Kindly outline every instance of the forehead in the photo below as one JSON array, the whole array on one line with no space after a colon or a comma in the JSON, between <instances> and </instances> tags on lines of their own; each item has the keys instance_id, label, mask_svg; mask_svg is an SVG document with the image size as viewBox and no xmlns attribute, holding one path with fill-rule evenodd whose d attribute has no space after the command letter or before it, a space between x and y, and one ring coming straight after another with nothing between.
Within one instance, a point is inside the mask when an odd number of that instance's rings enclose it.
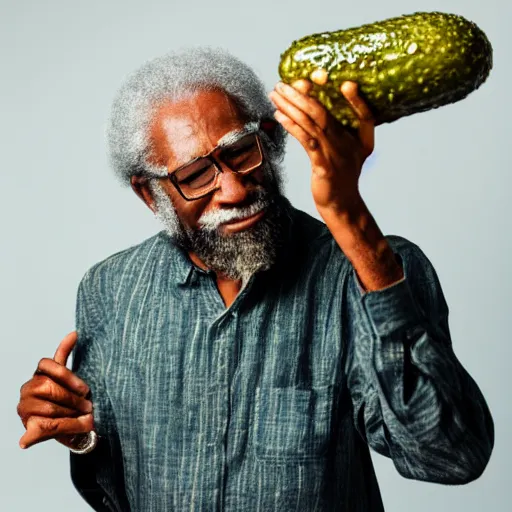
<instances>
[{"instance_id":1,"label":"forehead","mask_svg":"<svg viewBox=\"0 0 512 512\"><path fill-rule=\"evenodd\" d=\"M242 128L247 121L241 113L235 102L222 92L218 91L202 91L189 96L174 103L169 102L160 104L156 110L151 127L151 134L154 155L161 165L167 165L171 168L179 166L198 156L204 155L216 146L221 138L228 132Z\"/></svg>"}]
</instances>

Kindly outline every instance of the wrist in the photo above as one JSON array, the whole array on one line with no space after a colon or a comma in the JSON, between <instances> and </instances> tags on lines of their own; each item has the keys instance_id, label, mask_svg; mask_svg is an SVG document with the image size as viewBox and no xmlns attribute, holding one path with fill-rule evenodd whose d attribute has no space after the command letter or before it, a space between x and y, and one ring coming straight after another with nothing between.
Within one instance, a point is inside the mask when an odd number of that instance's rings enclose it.
<instances>
[{"instance_id":1,"label":"wrist","mask_svg":"<svg viewBox=\"0 0 512 512\"><path fill-rule=\"evenodd\" d=\"M326 224L334 222L338 224L343 224L347 227L357 227L369 213L365 203L358 190L357 192L338 201L332 203L326 206L316 208Z\"/></svg>"},{"instance_id":2,"label":"wrist","mask_svg":"<svg viewBox=\"0 0 512 512\"><path fill-rule=\"evenodd\" d=\"M323 217L329 230L340 248L352 265L365 291L373 291L382 289L396 283L404 277L403 269L387 240L383 234L362 199L360 205L351 209L340 210L332 209L324 213Z\"/></svg>"}]
</instances>

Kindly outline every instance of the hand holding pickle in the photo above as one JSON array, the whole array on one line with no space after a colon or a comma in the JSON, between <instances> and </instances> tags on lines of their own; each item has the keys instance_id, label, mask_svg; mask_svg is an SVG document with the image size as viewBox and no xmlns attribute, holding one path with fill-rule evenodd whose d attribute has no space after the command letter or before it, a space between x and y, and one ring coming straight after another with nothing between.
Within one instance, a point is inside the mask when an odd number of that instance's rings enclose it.
<instances>
[{"instance_id":1,"label":"hand holding pickle","mask_svg":"<svg viewBox=\"0 0 512 512\"><path fill-rule=\"evenodd\" d=\"M376 125L459 101L478 88L487 78L492 67L492 46L483 31L475 24L458 15L437 12L421 13L397 17L351 29L309 35L296 41L280 56L279 73L282 81L270 95L277 108L275 116L285 129L301 143L310 158L312 166L312 192L317 208L324 219L332 213L356 212L362 201L358 189L358 182L364 161L372 153L374 146L374 130Z\"/></svg>"},{"instance_id":2,"label":"hand holding pickle","mask_svg":"<svg viewBox=\"0 0 512 512\"><path fill-rule=\"evenodd\" d=\"M372 153L374 146L374 119L367 105L358 93L357 83L345 81L340 88L340 93L351 107L358 122L357 132L347 130L319 101L309 95L313 84L306 80L298 80L291 86L279 82L269 96L276 106L275 119L293 136L301 143L310 158L312 173L311 188L316 207L321 215L332 212L345 213L359 207L361 200L358 187L358 183L364 161Z\"/></svg>"}]
</instances>

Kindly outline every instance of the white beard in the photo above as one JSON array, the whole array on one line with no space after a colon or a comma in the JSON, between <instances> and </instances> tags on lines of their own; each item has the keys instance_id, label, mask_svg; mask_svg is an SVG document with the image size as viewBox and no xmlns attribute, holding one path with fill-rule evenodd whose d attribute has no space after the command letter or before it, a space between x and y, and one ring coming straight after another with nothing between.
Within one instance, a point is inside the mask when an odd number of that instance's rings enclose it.
<instances>
[{"instance_id":1,"label":"white beard","mask_svg":"<svg viewBox=\"0 0 512 512\"><path fill-rule=\"evenodd\" d=\"M202 215L198 222L199 229L193 230L184 226L177 214L170 198L157 182L150 182L155 204L155 215L160 220L170 238L187 252L194 252L208 268L228 279L242 280L242 288L256 272L270 269L276 260L279 249L284 241L290 204L275 186L266 188L260 187L251 196L252 201L249 206L212 211ZM230 234L222 234L218 228L224 222L249 216L261 210L265 209L265 215L254 225L242 231Z\"/></svg>"}]
</instances>

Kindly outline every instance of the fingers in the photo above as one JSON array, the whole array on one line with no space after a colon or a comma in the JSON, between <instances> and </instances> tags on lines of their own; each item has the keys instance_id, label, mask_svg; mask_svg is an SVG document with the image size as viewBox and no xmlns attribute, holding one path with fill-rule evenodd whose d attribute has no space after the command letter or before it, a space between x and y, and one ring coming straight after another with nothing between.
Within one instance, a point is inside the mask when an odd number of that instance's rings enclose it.
<instances>
[{"instance_id":1,"label":"fingers","mask_svg":"<svg viewBox=\"0 0 512 512\"><path fill-rule=\"evenodd\" d=\"M28 417L25 405L26 401L33 398L41 399L83 413L92 411L92 403L82 396L80 396L65 388L47 376L40 375L36 375L21 388L21 396L19 410L23 416Z\"/></svg>"},{"instance_id":2,"label":"fingers","mask_svg":"<svg viewBox=\"0 0 512 512\"><path fill-rule=\"evenodd\" d=\"M373 152L375 144L375 133L374 124L370 123L361 123L358 131L359 133L359 137L364 153L365 158L369 156Z\"/></svg>"},{"instance_id":3,"label":"fingers","mask_svg":"<svg viewBox=\"0 0 512 512\"><path fill-rule=\"evenodd\" d=\"M24 449L43 441L65 434L77 434L86 433L94 429L93 414L88 414L74 418L58 418L58 419L35 416L30 417L27 423L27 430L21 438L19 442L20 447Z\"/></svg>"},{"instance_id":4,"label":"fingers","mask_svg":"<svg viewBox=\"0 0 512 512\"><path fill-rule=\"evenodd\" d=\"M72 408L67 407L45 400L33 397L32 397L25 400L22 406L18 404L18 413L20 416L25 427L27 426L28 420L31 416L38 416L50 418L56 418L77 417L86 413L91 412L91 408L87 407L80 411Z\"/></svg>"},{"instance_id":5,"label":"fingers","mask_svg":"<svg viewBox=\"0 0 512 512\"><path fill-rule=\"evenodd\" d=\"M321 132L325 131L328 125L328 114L324 107L315 100L291 86L280 82L276 86L276 91L272 91L269 96L272 100L278 109L294 122L303 128L307 133L313 137L319 136ZM300 80L298 85L299 89L306 90L307 86L303 84Z\"/></svg>"},{"instance_id":6,"label":"fingers","mask_svg":"<svg viewBox=\"0 0 512 512\"><path fill-rule=\"evenodd\" d=\"M312 89L313 85L309 80L303 79L299 79L292 83L292 87L300 92L305 95L308 95L309 93Z\"/></svg>"},{"instance_id":7,"label":"fingers","mask_svg":"<svg viewBox=\"0 0 512 512\"><path fill-rule=\"evenodd\" d=\"M68 358L73 348L76 343L78 336L76 331L72 331L72 332L65 336L59 345L56 351L53 359L58 363L65 366Z\"/></svg>"},{"instance_id":8,"label":"fingers","mask_svg":"<svg viewBox=\"0 0 512 512\"><path fill-rule=\"evenodd\" d=\"M375 142L374 138L375 128L375 122L372 114L366 102L359 96L357 83L348 81L340 85L340 91L347 101L358 117L360 122L358 133L360 141L366 156L369 156L373 151Z\"/></svg>"},{"instance_id":9,"label":"fingers","mask_svg":"<svg viewBox=\"0 0 512 512\"><path fill-rule=\"evenodd\" d=\"M286 115L279 111L278 109L275 113L275 117L290 134L295 137L308 152L314 151L319 148L319 144L316 138L309 136L311 135Z\"/></svg>"},{"instance_id":10,"label":"fingers","mask_svg":"<svg viewBox=\"0 0 512 512\"><path fill-rule=\"evenodd\" d=\"M372 114L369 108L361 97L359 96L357 83L348 81L343 83L340 87L340 91L348 102L357 115L360 121L369 121L373 120Z\"/></svg>"},{"instance_id":11,"label":"fingers","mask_svg":"<svg viewBox=\"0 0 512 512\"><path fill-rule=\"evenodd\" d=\"M89 386L81 379L65 366L52 359L46 358L42 358L39 363L36 372L37 375L45 375L49 377L55 382L81 396L86 396L89 392Z\"/></svg>"},{"instance_id":12,"label":"fingers","mask_svg":"<svg viewBox=\"0 0 512 512\"><path fill-rule=\"evenodd\" d=\"M33 396L47 400L66 407L85 412L90 412L92 404L89 400L70 391L51 379L42 376L36 384L33 390Z\"/></svg>"}]
</instances>

